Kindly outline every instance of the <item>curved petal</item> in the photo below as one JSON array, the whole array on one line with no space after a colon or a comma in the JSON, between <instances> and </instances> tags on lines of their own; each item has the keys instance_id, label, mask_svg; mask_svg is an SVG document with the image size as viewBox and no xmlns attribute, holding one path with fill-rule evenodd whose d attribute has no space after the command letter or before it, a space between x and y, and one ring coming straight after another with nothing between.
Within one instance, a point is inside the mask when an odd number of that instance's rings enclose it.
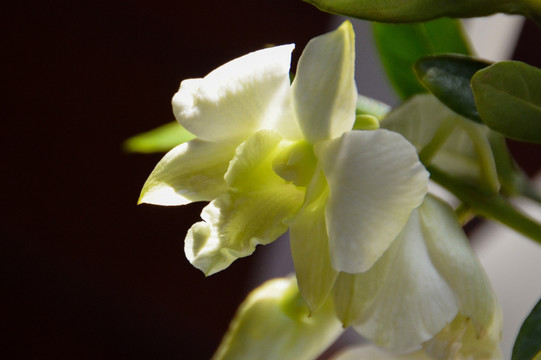
<instances>
[{"instance_id":1,"label":"curved petal","mask_svg":"<svg viewBox=\"0 0 541 360\"><path fill-rule=\"evenodd\" d=\"M327 235L325 217L325 206L328 194L328 188L324 177L318 169L315 177L307 190L305 204L290 226L290 240L292 256L299 288L303 298L312 312L317 312L327 299L338 272L332 268L330 261L328 236Z\"/></svg>"},{"instance_id":2,"label":"curved petal","mask_svg":"<svg viewBox=\"0 0 541 360\"><path fill-rule=\"evenodd\" d=\"M263 130L253 135L240 145L225 177L230 187L229 191L212 202L203 210L202 218L206 221L194 224L188 233L185 242L185 253L189 261L207 275L220 271L230 265L235 259L249 255L254 251L257 244L268 244L284 233L301 206L305 193L292 184L286 182L272 171L272 160L280 150L281 137L274 132Z\"/></svg>"},{"instance_id":3,"label":"curved petal","mask_svg":"<svg viewBox=\"0 0 541 360\"><path fill-rule=\"evenodd\" d=\"M235 152L235 146L227 144L215 144L196 139L186 143L179 145L166 154L157 165L144 184L138 203L145 203L161 205L183 205L195 201L210 201L226 191L228 187L224 179L224 175Z\"/></svg>"},{"instance_id":4,"label":"curved petal","mask_svg":"<svg viewBox=\"0 0 541 360\"><path fill-rule=\"evenodd\" d=\"M178 91L174 96L172 102L174 114L178 121L189 131L201 139L211 141L231 141L240 143L252 133L263 128L272 128L274 124L284 117L284 111L289 114L288 106L290 87L289 73L291 54L294 44L269 48L253 52L231 61L211 72L204 79L189 79L182 82Z\"/></svg>"},{"instance_id":5,"label":"curved petal","mask_svg":"<svg viewBox=\"0 0 541 360\"><path fill-rule=\"evenodd\" d=\"M318 144L315 148L315 152L329 185L330 193L326 211L326 218L330 244L331 259L334 268L340 271L355 273L367 271L379 258L399 233L406 222L411 211L420 204L427 190L428 174L418 159L415 148L400 135L386 130L352 131L345 133L342 137Z\"/></svg>"},{"instance_id":6,"label":"curved petal","mask_svg":"<svg viewBox=\"0 0 541 360\"><path fill-rule=\"evenodd\" d=\"M334 315L332 303L328 301L323 308L318 312L309 316L308 310L299 295L294 277L270 280L251 292L239 308L212 360L252 360L256 359L277 360L289 359L302 360L314 359L333 343L343 330Z\"/></svg>"},{"instance_id":7,"label":"curved petal","mask_svg":"<svg viewBox=\"0 0 541 360\"><path fill-rule=\"evenodd\" d=\"M451 208L447 205L429 195L420 207L412 212L407 224L388 250L368 272L354 275L340 273L333 290L338 317L352 323L359 333L381 346L397 351L408 351L422 344L430 355L436 358L451 358L458 353L465 355L493 353L498 355L498 342L501 329L501 313L492 289L461 228Z\"/></svg>"},{"instance_id":8,"label":"curved petal","mask_svg":"<svg viewBox=\"0 0 541 360\"><path fill-rule=\"evenodd\" d=\"M489 339L483 343L492 344L492 350L497 347L501 330L501 310L489 280L480 263L470 246L468 241L457 221L454 212L448 205L430 195L420 207L419 211L426 245L435 267L453 290L459 304L464 329L470 326L476 333L470 338L475 339L481 344L483 339Z\"/></svg>"},{"instance_id":9,"label":"curved petal","mask_svg":"<svg viewBox=\"0 0 541 360\"><path fill-rule=\"evenodd\" d=\"M351 318L345 320L354 323L354 327L360 334L369 339L377 345L401 352L413 350L432 337L454 318L458 311L458 304L450 287L434 266L424 242L418 211L414 210L403 230L387 251L368 272L354 275L341 273L336 282L335 298L338 317L342 319L347 315Z\"/></svg>"},{"instance_id":10,"label":"curved petal","mask_svg":"<svg viewBox=\"0 0 541 360\"><path fill-rule=\"evenodd\" d=\"M354 80L355 55L354 44L354 33L350 22L346 20L337 30L312 39L305 48L299 60L296 76L292 84L293 96L293 104L301 130L307 140L313 143L321 140L330 139L340 136L344 132L352 129L355 119L357 92Z\"/></svg>"}]
</instances>

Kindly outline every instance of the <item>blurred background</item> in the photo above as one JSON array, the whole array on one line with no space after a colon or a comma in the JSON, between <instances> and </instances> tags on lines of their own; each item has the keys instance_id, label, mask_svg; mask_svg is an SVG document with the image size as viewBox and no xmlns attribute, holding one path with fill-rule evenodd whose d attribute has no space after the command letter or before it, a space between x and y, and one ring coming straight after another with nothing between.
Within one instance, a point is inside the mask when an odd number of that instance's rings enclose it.
<instances>
[{"instance_id":1,"label":"blurred background","mask_svg":"<svg viewBox=\"0 0 541 360\"><path fill-rule=\"evenodd\" d=\"M254 256L236 261L228 270L206 278L188 263L183 254L183 238L190 225L198 219L203 204L175 207L135 206L142 185L161 155L128 155L121 149L124 139L173 120L169 101L183 78L200 77L229 60L270 44L297 43L294 62L309 39L335 26L338 20L299 0L276 0L221 2L152 1L73 1L51 0L10 2L2 7L2 76L3 94L1 144L2 183L0 236L2 245L4 286L4 350L13 359L208 359L212 355L237 307L249 290L268 277L285 274L288 266L271 271L268 263L289 263L287 256L277 248L287 246L287 238L257 250ZM358 71L359 92L386 102L397 102L381 74L367 25L357 21L357 37L366 41L358 49L358 61L365 72ZM539 29L526 22L513 57L540 67ZM512 144L512 149L528 172L533 175L540 167L538 146Z\"/></svg>"}]
</instances>

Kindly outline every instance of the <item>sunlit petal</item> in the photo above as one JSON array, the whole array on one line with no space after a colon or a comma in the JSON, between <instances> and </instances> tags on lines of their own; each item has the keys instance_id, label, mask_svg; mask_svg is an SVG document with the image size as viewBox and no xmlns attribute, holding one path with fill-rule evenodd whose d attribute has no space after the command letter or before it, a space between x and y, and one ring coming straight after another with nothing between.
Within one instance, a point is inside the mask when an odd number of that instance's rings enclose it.
<instances>
[{"instance_id":1,"label":"sunlit petal","mask_svg":"<svg viewBox=\"0 0 541 360\"><path fill-rule=\"evenodd\" d=\"M196 201L210 201L226 191L228 187L223 179L236 147L228 144L216 144L195 139L187 143L179 145L166 154L157 165L145 183L141 192L139 203L147 203L161 205L181 205Z\"/></svg>"},{"instance_id":2,"label":"sunlit petal","mask_svg":"<svg viewBox=\"0 0 541 360\"><path fill-rule=\"evenodd\" d=\"M182 82L178 91L173 98L173 111L178 121L189 131L201 139L211 141L226 141L239 143L250 134L262 128L271 128L273 124L283 120L284 114L290 114L289 103L290 82L289 75L291 56L294 45L284 45L256 51L231 61L211 72L204 79L189 79ZM294 119L289 118L294 122L291 128L295 128Z\"/></svg>"},{"instance_id":3,"label":"sunlit petal","mask_svg":"<svg viewBox=\"0 0 541 360\"><path fill-rule=\"evenodd\" d=\"M280 151L281 137L273 132L264 130L253 135L238 148L225 177L231 189L213 201L203 210L202 217L205 222L195 224L190 230L185 240L185 252L188 259L193 265L203 271L206 275L210 275L227 267L237 258L250 255L258 244L268 244L287 231L289 223L295 216L303 202L304 192L275 174L272 168L272 159Z\"/></svg>"},{"instance_id":4,"label":"sunlit petal","mask_svg":"<svg viewBox=\"0 0 541 360\"><path fill-rule=\"evenodd\" d=\"M298 121L305 138L312 143L322 140L334 138L351 129L355 120L355 112L357 97L357 92L354 80L355 55L354 44L354 35L351 23L347 20L336 30L312 39L305 48L300 58L295 79L292 85L293 93L293 102Z\"/></svg>"},{"instance_id":5,"label":"sunlit petal","mask_svg":"<svg viewBox=\"0 0 541 360\"><path fill-rule=\"evenodd\" d=\"M351 131L336 139L319 144L315 149L316 155L328 181L330 193L326 211L326 219L330 243L331 259L333 267L340 271L355 273L367 271L391 244L405 224L411 211L420 204L427 190L428 174L419 161L414 147L400 135L386 130Z\"/></svg>"}]
</instances>

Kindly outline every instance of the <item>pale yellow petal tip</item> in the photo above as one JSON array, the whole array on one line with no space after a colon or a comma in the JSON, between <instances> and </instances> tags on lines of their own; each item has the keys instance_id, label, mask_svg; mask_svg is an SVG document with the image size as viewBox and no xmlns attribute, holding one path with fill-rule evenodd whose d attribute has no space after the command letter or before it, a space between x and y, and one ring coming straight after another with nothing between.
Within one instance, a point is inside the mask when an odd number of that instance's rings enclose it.
<instances>
[{"instance_id":1,"label":"pale yellow petal tip","mask_svg":"<svg viewBox=\"0 0 541 360\"><path fill-rule=\"evenodd\" d=\"M337 30L340 31L342 31L349 36L355 36L352 24L349 20L345 20L338 28Z\"/></svg>"},{"instance_id":2,"label":"pale yellow petal tip","mask_svg":"<svg viewBox=\"0 0 541 360\"><path fill-rule=\"evenodd\" d=\"M351 51L354 52L355 34L352 24L349 20L345 20L335 31L341 34L343 38L344 43L346 44L345 48L347 51Z\"/></svg>"},{"instance_id":3,"label":"pale yellow petal tip","mask_svg":"<svg viewBox=\"0 0 541 360\"><path fill-rule=\"evenodd\" d=\"M142 203L157 205L168 206L172 206L185 205L192 202L176 192L173 188L166 186L158 186L152 187L144 186L142 190L139 198L136 205L144 204Z\"/></svg>"}]
</instances>

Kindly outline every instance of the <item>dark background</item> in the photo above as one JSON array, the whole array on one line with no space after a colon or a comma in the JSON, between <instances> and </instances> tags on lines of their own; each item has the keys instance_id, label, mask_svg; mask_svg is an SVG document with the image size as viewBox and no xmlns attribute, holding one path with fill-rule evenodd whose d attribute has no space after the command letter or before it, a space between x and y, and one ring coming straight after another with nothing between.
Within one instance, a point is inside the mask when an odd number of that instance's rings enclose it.
<instances>
[{"instance_id":1,"label":"dark background","mask_svg":"<svg viewBox=\"0 0 541 360\"><path fill-rule=\"evenodd\" d=\"M122 142L130 136L173 120L169 101L183 79L202 76L227 61L268 44L297 43L297 56L309 38L328 30L329 16L298 0L279 0L219 2L144 1L52 1L22 1L2 6L2 105L1 158L2 171L1 214L2 273L5 278L2 326L5 334L3 350L13 359L208 359L215 349L237 307L251 287L249 274L258 267L258 257L266 250L260 247L254 256L235 262L228 270L206 278L185 260L182 241L189 226L199 219L200 204L170 208L135 205L142 185L161 155L128 155L122 151ZM539 66L539 31L530 24L529 36L521 58ZM537 146L513 147L532 174L539 165Z\"/></svg>"},{"instance_id":2,"label":"dark background","mask_svg":"<svg viewBox=\"0 0 541 360\"><path fill-rule=\"evenodd\" d=\"M208 359L214 351L238 305L248 292L248 274L256 267L257 258L250 258L235 262L228 270L207 279L184 258L183 240L188 227L199 219L200 203L184 207L166 208L136 204L142 184L162 155L128 155L122 151L122 142L130 136L173 120L170 102L182 79L202 76L225 62L270 43L279 44L295 42L301 50L309 38L326 30L328 16L299 0L246 1L131 1L37 1L13 3L3 10L3 83L5 104L2 108L2 142L7 151L2 151L2 253L8 258L2 264L8 282L3 296L9 321L0 321L8 334L3 351L12 351L10 358L31 359Z\"/></svg>"}]
</instances>

